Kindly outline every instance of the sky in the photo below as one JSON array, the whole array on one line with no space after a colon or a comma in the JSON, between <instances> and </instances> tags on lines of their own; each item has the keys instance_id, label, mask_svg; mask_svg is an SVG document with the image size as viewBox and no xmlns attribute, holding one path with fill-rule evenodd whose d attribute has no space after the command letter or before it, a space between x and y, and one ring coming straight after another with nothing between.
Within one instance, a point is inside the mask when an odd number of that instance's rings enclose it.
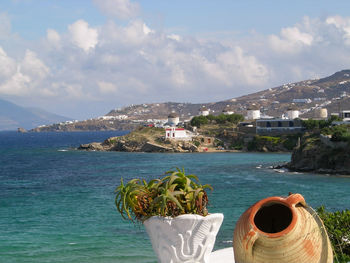
<instances>
[{"instance_id":1,"label":"sky","mask_svg":"<svg viewBox=\"0 0 350 263\"><path fill-rule=\"evenodd\" d=\"M293 82L327 76L341 70L350 68L350 1L300 0L291 1L281 0L179 0L175 1L163 0L1 0L0 5L0 97L25 107L39 107L54 113L80 120L104 115L113 109L139 103L180 102L203 103L224 100Z\"/></svg>"}]
</instances>

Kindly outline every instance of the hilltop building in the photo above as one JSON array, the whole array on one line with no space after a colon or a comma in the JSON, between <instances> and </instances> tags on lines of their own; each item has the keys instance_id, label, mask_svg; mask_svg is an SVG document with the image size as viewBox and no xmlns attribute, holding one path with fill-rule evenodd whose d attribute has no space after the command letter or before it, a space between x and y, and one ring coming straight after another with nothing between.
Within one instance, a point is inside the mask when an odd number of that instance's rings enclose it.
<instances>
[{"instance_id":1,"label":"hilltop building","mask_svg":"<svg viewBox=\"0 0 350 263\"><path fill-rule=\"evenodd\" d=\"M179 115L174 112L173 112L169 114L168 117L168 125L173 126L177 126L179 122Z\"/></svg>"},{"instance_id":2,"label":"hilltop building","mask_svg":"<svg viewBox=\"0 0 350 263\"><path fill-rule=\"evenodd\" d=\"M234 110L233 109L230 105L226 105L222 111L223 114L225 115L229 115L234 114Z\"/></svg>"},{"instance_id":3,"label":"hilltop building","mask_svg":"<svg viewBox=\"0 0 350 263\"><path fill-rule=\"evenodd\" d=\"M249 120L253 120L260 119L260 110L259 108L255 106L250 106L252 107L247 108L247 119Z\"/></svg>"},{"instance_id":4,"label":"hilltop building","mask_svg":"<svg viewBox=\"0 0 350 263\"><path fill-rule=\"evenodd\" d=\"M186 140L188 137L185 129L184 128L180 128L172 127L171 128L167 128L165 131L165 138L168 139L177 139Z\"/></svg>"},{"instance_id":5,"label":"hilltop building","mask_svg":"<svg viewBox=\"0 0 350 263\"><path fill-rule=\"evenodd\" d=\"M175 140L190 141L192 140L192 138L194 135L195 134L190 131L183 128L171 127L165 129L165 139Z\"/></svg>"},{"instance_id":6,"label":"hilltop building","mask_svg":"<svg viewBox=\"0 0 350 263\"><path fill-rule=\"evenodd\" d=\"M315 118L318 119L327 119L328 117L328 110L325 108L317 108L315 112Z\"/></svg>"},{"instance_id":7,"label":"hilltop building","mask_svg":"<svg viewBox=\"0 0 350 263\"><path fill-rule=\"evenodd\" d=\"M291 107L287 109L287 111L286 115L287 119L293 120L294 119L299 118L299 110L296 109L296 107Z\"/></svg>"},{"instance_id":8,"label":"hilltop building","mask_svg":"<svg viewBox=\"0 0 350 263\"><path fill-rule=\"evenodd\" d=\"M199 111L199 115L204 116L208 116L209 115L209 111L211 111L204 106L200 108Z\"/></svg>"}]
</instances>

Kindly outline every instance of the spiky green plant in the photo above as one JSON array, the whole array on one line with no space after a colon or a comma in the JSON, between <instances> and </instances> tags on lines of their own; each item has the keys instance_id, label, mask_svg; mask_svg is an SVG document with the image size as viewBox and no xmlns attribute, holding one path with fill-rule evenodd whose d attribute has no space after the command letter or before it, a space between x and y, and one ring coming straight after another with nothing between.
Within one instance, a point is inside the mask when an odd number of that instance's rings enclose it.
<instances>
[{"instance_id":1,"label":"spiky green plant","mask_svg":"<svg viewBox=\"0 0 350 263\"><path fill-rule=\"evenodd\" d=\"M115 190L116 195L115 202L117 209L124 219L136 220L142 222L152 216L165 216L175 217L182 214L198 214L204 216L208 214L207 208L208 202L208 197L205 189L212 189L211 185L201 185L196 175L186 175L184 169L175 168L176 170L167 171L162 179L154 179L147 183L145 180L136 179L130 180L126 185L121 178L121 183Z\"/></svg>"}]
</instances>

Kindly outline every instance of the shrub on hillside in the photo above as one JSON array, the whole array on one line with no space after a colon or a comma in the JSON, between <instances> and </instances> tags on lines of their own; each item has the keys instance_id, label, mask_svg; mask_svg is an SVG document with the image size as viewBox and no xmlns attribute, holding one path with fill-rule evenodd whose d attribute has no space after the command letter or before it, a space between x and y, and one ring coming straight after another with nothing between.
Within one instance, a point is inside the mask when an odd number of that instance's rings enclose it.
<instances>
[{"instance_id":1,"label":"shrub on hillside","mask_svg":"<svg viewBox=\"0 0 350 263\"><path fill-rule=\"evenodd\" d=\"M219 114L221 115L213 116L215 115L201 116L196 116L192 118L191 123L192 126L201 127L199 126L207 124L211 122L215 122L219 124L223 124L228 123L238 124L239 122L244 120L244 118L242 115L238 114L224 115L226 114Z\"/></svg>"},{"instance_id":2,"label":"shrub on hillside","mask_svg":"<svg viewBox=\"0 0 350 263\"><path fill-rule=\"evenodd\" d=\"M345 263L350 261L350 210L345 210L341 211L331 212L325 210L324 206L317 208L318 214L322 220L328 233L333 248L334 256L334 262Z\"/></svg>"}]
</instances>

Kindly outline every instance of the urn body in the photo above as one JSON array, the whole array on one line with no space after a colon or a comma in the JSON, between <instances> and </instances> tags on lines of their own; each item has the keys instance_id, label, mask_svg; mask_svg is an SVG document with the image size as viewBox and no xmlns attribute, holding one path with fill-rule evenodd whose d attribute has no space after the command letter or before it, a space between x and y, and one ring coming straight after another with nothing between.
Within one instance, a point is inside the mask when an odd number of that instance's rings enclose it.
<instances>
[{"instance_id":1,"label":"urn body","mask_svg":"<svg viewBox=\"0 0 350 263\"><path fill-rule=\"evenodd\" d=\"M303 263L329 263L333 262L333 257L331 245L325 228L322 221L311 207L307 206L302 195L298 194L293 194L285 198L281 197L270 197L257 202L242 214L235 227L233 243L235 260L236 263Z\"/></svg>"}]
</instances>

